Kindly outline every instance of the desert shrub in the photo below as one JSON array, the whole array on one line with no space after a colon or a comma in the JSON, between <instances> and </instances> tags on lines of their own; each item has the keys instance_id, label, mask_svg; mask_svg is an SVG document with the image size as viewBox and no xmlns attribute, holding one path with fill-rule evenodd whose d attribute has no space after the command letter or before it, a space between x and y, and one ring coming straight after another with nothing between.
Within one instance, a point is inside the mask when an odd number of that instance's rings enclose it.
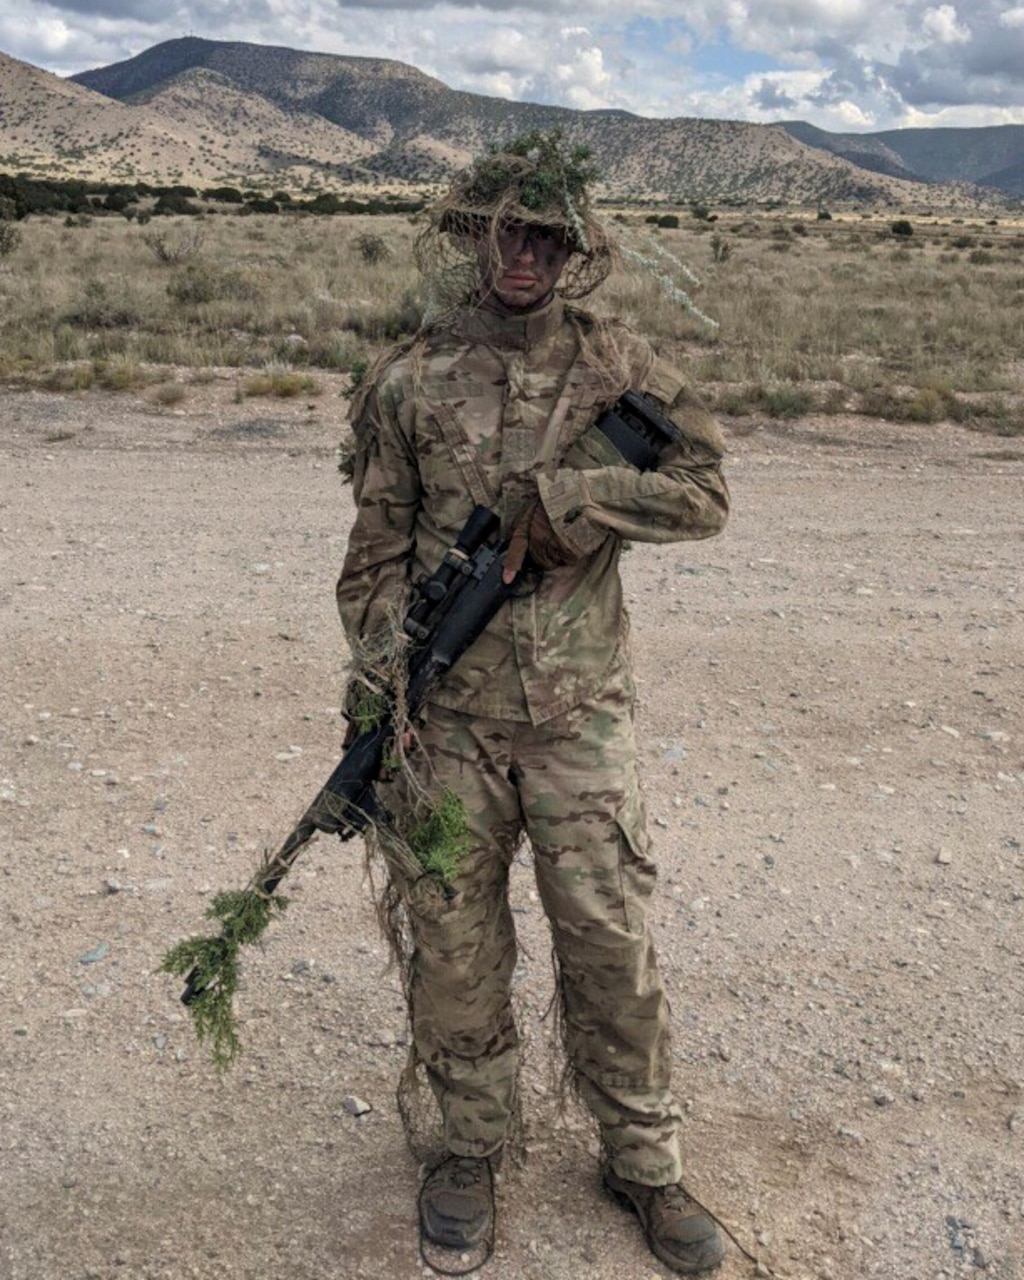
<instances>
[{"instance_id":1,"label":"desert shrub","mask_svg":"<svg viewBox=\"0 0 1024 1280\"><path fill-rule=\"evenodd\" d=\"M947 416L947 399L934 387L925 387L920 389L902 405L901 417L913 422L930 423L938 422Z\"/></svg>"},{"instance_id":2,"label":"desert shrub","mask_svg":"<svg viewBox=\"0 0 1024 1280\"><path fill-rule=\"evenodd\" d=\"M180 382L168 382L155 387L150 397L154 402L164 406L169 407L179 403L185 399L187 393L185 388Z\"/></svg>"},{"instance_id":3,"label":"desert shrub","mask_svg":"<svg viewBox=\"0 0 1024 1280\"><path fill-rule=\"evenodd\" d=\"M858 411L867 416L899 420L901 409L901 401L890 386L881 385L865 388L860 394L858 406Z\"/></svg>"},{"instance_id":4,"label":"desert shrub","mask_svg":"<svg viewBox=\"0 0 1024 1280\"><path fill-rule=\"evenodd\" d=\"M40 380L40 384L47 390L64 393L87 390L94 386L95 378L92 366L79 364L59 367L47 371Z\"/></svg>"},{"instance_id":5,"label":"desert shrub","mask_svg":"<svg viewBox=\"0 0 1024 1280\"><path fill-rule=\"evenodd\" d=\"M674 214L663 214L658 217L657 224L660 228L667 229L678 229L680 224L678 215Z\"/></svg>"},{"instance_id":6,"label":"desert shrub","mask_svg":"<svg viewBox=\"0 0 1024 1280\"><path fill-rule=\"evenodd\" d=\"M772 418L785 418L798 417L808 413L814 406L814 397L810 390L790 383L780 383L766 389L763 398L763 410Z\"/></svg>"},{"instance_id":7,"label":"desert shrub","mask_svg":"<svg viewBox=\"0 0 1024 1280\"><path fill-rule=\"evenodd\" d=\"M355 336L350 332L331 331L314 333L309 340L306 355L310 366L342 372L349 372L361 358L359 354L359 344Z\"/></svg>"},{"instance_id":8,"label":"desert shrub","mask_svg":"<svg viewBox=\"0 0 1024 1280\"><path fill-rule=\"evenodd\" d=\"M116 355L109 358L101 358L93 361L94 384L106 390L124 391L147 385L150 379L134 358L123 355Z\"/></svg>"},{"instance_id":9,"label":"desert shrub","mask_svg":"<svg viewBox=\"0 0 1024 1280\"><path fill-rule=\"evenodd\" d=\"M891 235L898 237L909 237L914 234L914 230L910 221L906 219L896 219L890 226Z\"/></svg>"},{"instance_id":10,"label":"desert shrub","mask_svg":"<svg viewBox=\"0 0 1024 1280\"><path fill-rule=\"evenodd\" d=\"M422 323L422 306L411 292L406 292L398 303L386 304L382 307L352 312L343 319L342 327L360 337L372 342L393 341L416 332Z\"/></svg>"},{"instance_id":11,"label":"desert shrub","mask_svg":"<svg viewBox=\"0 0 1024 1280\"><path fill-rule=\"evenodd\" d=\"M113 329L133 327L139 320L137 309L125 298L111 297L104 281L94 278L85 282L79 304L64 317L67 324L89 329Z\"/></svg>"},{"instance_id":12,"label":"desert shrub","mask_svg":"<svg viewBox=\"0 0 1024 1280\"><path fill-rule=\"evenodd\" d=\"M252 397L265 396L275 396L281 398L292 398L302 395L316 394L320 388L312 375L280 370L268 370L246 380L244 384L244 394Z\"/></svg>"},{"instance_id":13,"label":"desert shrub","mask_svg":"<svg viewBox=\"0 0 1024 1280\"><path fill-rule=\"evenodd\" d=\"M794 234L803 237L808 236L808 231L807 227L803 222L797 221L792 224L792 230Z\"/></svg>"},{"instance_id":14,"label":"desert shrub","mask_svg":"<svg viewBox=\"0 0 1024 1280\"><path fill-rule=\"evenodd\" d=\"M818 221L832 221L832 215L827 209L819 207L817 211L816 217Z\"/></svg>"},{"instance_id":15,"label":"desert shrub","mask_svg":"<svg viewBox=\"0 0 1024 1280\"><path fill-rule=\"evenodd\" d=\"M190 200L187 196L176 191L172 191L161 195L154 204L152 211L154 215L187 215L192 216L201 213L201 209Z\"/></svg>"},{"instance_id":16,"label":"desert shrub","mask_svg":"<svg viewBox=\"0 0 1024 1280\"><path fill-rule=\"evenodd\" d=\"M222 203L243 204L243 196L240 190L227 186L206 188L203 193L204 198Z\"/></svg>"},{"instance_id":17,"label":"desert shrub","mask_svg":"<svg viewBox=\"0 0 1024 1280\"><path fill-rule=\"evenodd\" d=\"M755 413L761 404L764 389L758 384L750 384L740 387L730 387L721 391L715 396L708 395L717 411L730 416L743 416Z\"/></svg>"},{"instance_id":18,"label":"desert shrub","mask_svg":"<svg viewBox=\"0 0 1024 1280\"><path fill-rule=\"evenodd\" d=\"M719 395L715 402L715 408L730 416L748 415L760 412L774 418L787 418L803 416L814 408L814 396L811 390L788 382L779 382L767 386L762 383L747 384L739 388L730 388Z\"/></svg>"},{"instance_id":19,"label":"desert shrub","mask_svg":"<svg viewBox=\"0 0 1024 1280\"><path fill-rule=\"evenodd\" d=\"M983 248L977 248L972 250L968 256L968 261L973 265L992 265L996 260L995 256L989 249Z\"/></svg>"},{"instance_id":20,"label":"desert shrub","mask_svg":"<svg viewBox=\"0 0 1024 1280\"><path fill-rule=\"evenodd\" d=\"M375 265L388 259L391 255L391 251L384 237L374 232L363 232L353 241L364 263Z\"/></svg>"},{"instance_id":21,"label":"desert shrub","mask_svg":"<svg viewBox=\"0 0 1024 1280\"><path fill-rule=\"evenodd\" d=\"M205 236L204 228L196 224L178 225L165 229L148 231L142 235L142 241L160 263L175 264L193 256L201 249Z\"/></svg>"},{"instance_id":22,"label":"desert shrub","mask_svg":"<svg viewBox=\"0 0 1024 1280\"><path fill-rule=\"evenodd\" d=\"M0 257L6 256L14 252L22 241L22 229L12 221L0 220Z\"/></svg>"},{"instance_id":23,"label":"desert shrub","mask_svg":"<svg viewBox=\"0 0 1024 1280\"><path fill-rule=\"evenodd\" d=\"M974 247L976 243L975 237L967 234L960 234L953 238L952 243L953 248L962 249L966 249Z\"/></svg>"},{"instance_id":24,"label":"desert shrub","mask_svg":"<svg viewBox=\"0 0 1024 1280\"><path fill-rule=\"evenodd\" d=\"M727 261L731 255L732 249L732 245L730 241L717 232L712 235L710 243L713 262L722 263Z\"/></svg>"},{"instance_id":25,"label":"desert shrub","mask_svg":"<svg viewBox=\"0 0 1024 1280\"><path fill-rule=\"evenodd\" d=\"M167 285L167 293L175 301L184 305L199 305L219 300L257 301L261 295L257 282L238 269L220 268L208 263L195 263L188 265L176 274Z\"/></svg>"}]
</instances>

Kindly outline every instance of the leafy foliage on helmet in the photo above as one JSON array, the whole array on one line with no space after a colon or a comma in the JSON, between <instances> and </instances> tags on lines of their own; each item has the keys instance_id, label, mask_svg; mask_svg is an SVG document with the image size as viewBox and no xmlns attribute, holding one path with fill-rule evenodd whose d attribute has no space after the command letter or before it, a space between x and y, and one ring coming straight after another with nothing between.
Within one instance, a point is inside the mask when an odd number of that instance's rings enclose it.
<instances>
[{"instance_id":1,"label":"leafy foliage on helmet","mask_svg":"<svg viewBox=\"0 0 1024 1280\"><path fill-rule=\"evenodd\" d=\"M503 147L492 146L489 154L477 161L465 175L462 196L468 207L482 210L492 208L514 190L516 204L523 210L538 215L538 221L549 221L553 218L571 225L587 201L587 187L598 179L598 169L590 162L592 154L587 146L576 146L566 152L562 145L562 134L559 129L547 134L535 130L522 135Z\"/></svg>"}]
</instances>

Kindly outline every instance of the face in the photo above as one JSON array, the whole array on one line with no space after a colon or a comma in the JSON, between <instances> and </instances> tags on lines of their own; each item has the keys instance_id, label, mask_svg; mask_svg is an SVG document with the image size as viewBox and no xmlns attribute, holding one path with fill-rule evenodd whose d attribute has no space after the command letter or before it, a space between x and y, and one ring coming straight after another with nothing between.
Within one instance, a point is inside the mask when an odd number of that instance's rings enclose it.
<instances>
[{"instance_id":1,"label":"face","mask_svg":"<svg viewBox=\"0 0 1024 1280\"><path fill-rule=\"evenodd\" d=\"M497 241L501 261L489 293L513 311L529 311L544 305L550 297L572 252L563 229L532 224L514 223L498 232Z\"/></svg>"}]
</instances>

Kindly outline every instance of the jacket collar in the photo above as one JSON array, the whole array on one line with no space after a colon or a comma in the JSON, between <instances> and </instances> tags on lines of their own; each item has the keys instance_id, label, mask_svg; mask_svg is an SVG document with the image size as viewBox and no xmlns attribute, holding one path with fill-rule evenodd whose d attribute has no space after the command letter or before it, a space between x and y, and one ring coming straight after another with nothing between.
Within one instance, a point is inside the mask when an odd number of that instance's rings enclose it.
<instances>
[{"instance_id":1,"label":"jacket collar","mask_svg":"<svg viewBox=\"0 0 1024 1280\"><path fill-rule=\"evenodd\" d=\"M458 317L457 332L466 340L509 350L526 350L544 341L563 326L566 306L560 296L556 293L550 302L540 309L524 313L511 312L490 303L470 303Z\"/></svg>"}]
</instances>

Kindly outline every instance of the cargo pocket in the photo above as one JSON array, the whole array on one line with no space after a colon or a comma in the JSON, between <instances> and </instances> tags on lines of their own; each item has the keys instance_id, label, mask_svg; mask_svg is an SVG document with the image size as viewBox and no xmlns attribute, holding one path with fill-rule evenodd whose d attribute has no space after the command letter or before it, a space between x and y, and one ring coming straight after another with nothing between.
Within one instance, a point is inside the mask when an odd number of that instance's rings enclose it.
<instances>
[{"instance_id":1,"label":"cargo pocket","mask_svg":"<svg viewBox=\"0 0 1024 1280\"><path fill-rule=\"evenodd\" d=\"M620 838L620 880L626 928L634 935L643 934L645 927L647 902L651 895L656 879L656 865L651 855L651 844L647 831L645 806L639 790L634 787L615 816Z\"/></svg>"}]
</instances>

